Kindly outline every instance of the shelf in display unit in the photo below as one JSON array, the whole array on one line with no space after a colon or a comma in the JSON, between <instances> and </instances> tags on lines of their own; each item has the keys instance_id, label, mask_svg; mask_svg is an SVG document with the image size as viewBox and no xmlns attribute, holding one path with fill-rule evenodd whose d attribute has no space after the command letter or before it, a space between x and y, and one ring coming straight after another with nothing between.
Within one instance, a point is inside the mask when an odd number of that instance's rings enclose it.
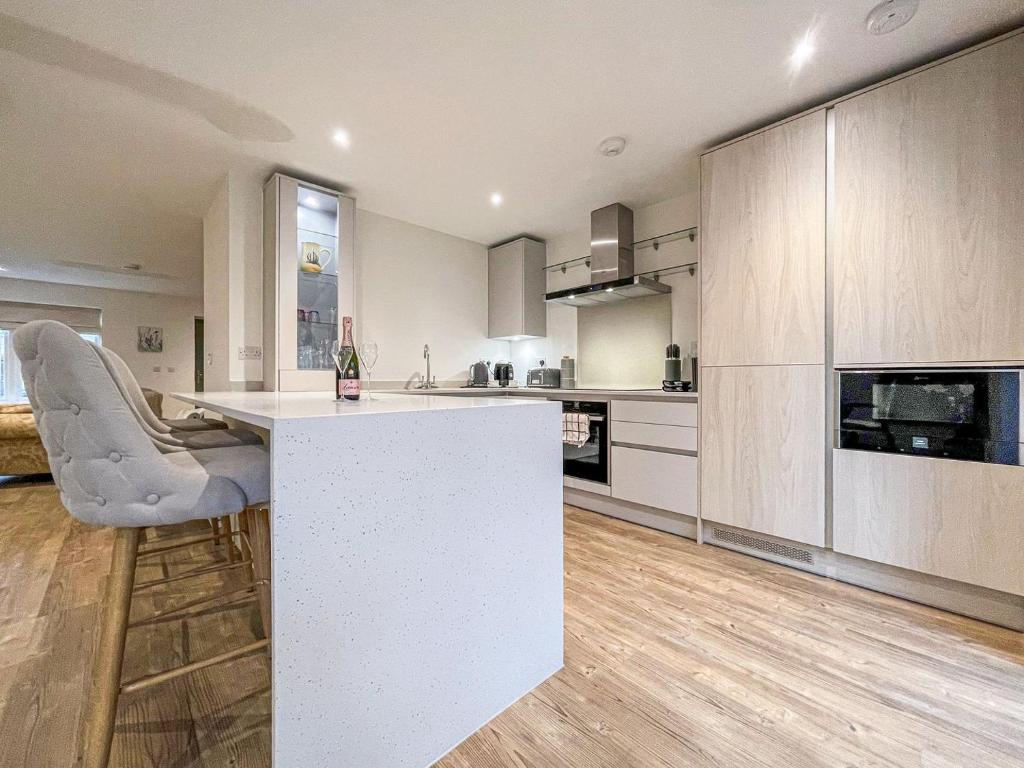
<instances>
[{"instance_id":1,"label":"shelf in display unit","mask_svg":"<svg viewBox=\"0 0 1024 768\"><path fill-rule=\"evenodd\" d=\"M321 321L301 320L297 319L296 322L306 325L314 326L318 326L337 327L337 322Z\"/></svg>"},{"instance_id":2,"label":"shelf in display unit","mask_svg":"<svg viewBox=\"0 0 1024 768\"><path fill-rule=\"evenodd\" d=\"M326 237L336 241L338 235L330 233L320 232L319 231L301 227L296 227L297 231L301 233L303 232L320 237Z\"/></svg>"}]
</instances>

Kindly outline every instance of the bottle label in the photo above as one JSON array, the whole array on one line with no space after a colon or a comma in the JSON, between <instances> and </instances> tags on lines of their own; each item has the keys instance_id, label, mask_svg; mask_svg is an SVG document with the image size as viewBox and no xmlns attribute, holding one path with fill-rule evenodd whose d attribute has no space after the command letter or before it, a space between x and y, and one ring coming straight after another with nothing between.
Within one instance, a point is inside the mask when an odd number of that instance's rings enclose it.
<instances>
[{"instance_id":1,"label":"bottle label","mask_svg":"<svg viewBox=\"0 0 1024 768\"><path fill-rule=\"evenodd\" d=\"M361 384L359 379L342 379L338 381L342 396L346 396L350 397L355 396L359 396L361 389Z\"/></svg>"}]
</instances>

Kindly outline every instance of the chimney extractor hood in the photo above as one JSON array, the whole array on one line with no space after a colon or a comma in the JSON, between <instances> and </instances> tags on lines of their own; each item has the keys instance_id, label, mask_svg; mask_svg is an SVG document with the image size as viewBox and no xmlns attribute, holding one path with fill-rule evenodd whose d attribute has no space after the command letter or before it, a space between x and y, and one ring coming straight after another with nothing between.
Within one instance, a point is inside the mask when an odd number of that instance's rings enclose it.
<instances>
[{"instance_id":1,"label":"chimney extractor hood","mask_svg":"<svg viewBox=\"0 0 1024 768\"><path fill-rule=\"evenodd\" d=\"M633 211L619 202L591 212L591 236L590 283L572 288L545 294L545 301L577 306L590 306L639 297L671 293L670 287L650 278L634 275L633 233Z\"/></svg>"}]
</instances>

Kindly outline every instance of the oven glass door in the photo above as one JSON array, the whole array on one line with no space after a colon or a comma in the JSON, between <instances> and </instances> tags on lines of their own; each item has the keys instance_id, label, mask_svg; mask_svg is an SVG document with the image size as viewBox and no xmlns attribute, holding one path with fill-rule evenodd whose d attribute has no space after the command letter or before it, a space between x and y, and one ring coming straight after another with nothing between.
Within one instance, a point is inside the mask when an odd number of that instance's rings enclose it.
<instances>
[{"instance_id":1,"label":"oven glass door","mask_svg":"<svg viewBox=\"0 0 1024 768\"><path fill-rule=\"evenodd\" d=\"M590 416L590 429L588 441L581 447L563 443L563 473L566 475L603 484L608 483L608 456L606 403L593 404L601 408L586 407L592 404L584 404L583 408L576 404L566 403L563 407L563 412L585 412Z\"/></svg>"}]
</instances>

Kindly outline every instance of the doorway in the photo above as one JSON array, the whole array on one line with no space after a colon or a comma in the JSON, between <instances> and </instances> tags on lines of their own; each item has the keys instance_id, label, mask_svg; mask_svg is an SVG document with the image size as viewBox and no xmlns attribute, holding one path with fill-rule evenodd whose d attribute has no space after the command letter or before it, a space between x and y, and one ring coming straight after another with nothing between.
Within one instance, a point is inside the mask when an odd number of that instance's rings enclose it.
<instances>
[{"instance_id":1,"label":"doorway","mask_svg":"<svg viewBox=\"0 0 1024 768\"><path fill-rule=\"evenodd\" d=\"M204 321L203 317L194 317L194 390L197 392L204 392L204 361L205 357L204 352Z\"/></svg>"}]
</instances>

